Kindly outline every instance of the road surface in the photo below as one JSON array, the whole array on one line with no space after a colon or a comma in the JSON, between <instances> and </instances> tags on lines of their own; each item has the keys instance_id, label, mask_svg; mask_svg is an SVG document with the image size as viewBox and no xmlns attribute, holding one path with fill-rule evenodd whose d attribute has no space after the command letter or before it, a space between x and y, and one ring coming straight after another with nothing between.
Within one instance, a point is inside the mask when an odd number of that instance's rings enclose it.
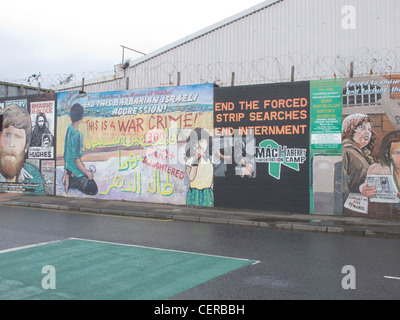
<instances>
[{"instance_id":1,"label":"road surface","mask_svg":"<svg viewBox=\"0 0 400 320\"><path fill-rule=\"evenodd\" d=\"M35 244L72 238L76 238L204 254L252 260L259 262L225 274L174 296L169 300L233 300L358 299L400 299L400 240L379 239L295 231L283 231L240 226L130 218L126 217L53 211L49 210L0 206L0 251Z\"/></svg>"}]
</instances>

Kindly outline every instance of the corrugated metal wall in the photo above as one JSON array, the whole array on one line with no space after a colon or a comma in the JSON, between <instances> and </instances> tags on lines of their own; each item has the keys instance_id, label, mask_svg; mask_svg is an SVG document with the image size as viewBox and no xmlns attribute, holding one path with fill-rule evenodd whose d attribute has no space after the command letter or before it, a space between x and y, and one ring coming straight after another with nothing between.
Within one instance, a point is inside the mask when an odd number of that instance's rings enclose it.
<instances>
[{"instance_id":1,"label":"corrugated metal wall","mask_svg":"<svg viewBox=\"0 0 400 320\"><path fill-rule=\"evenodd\" d=\"M3 97L10 97L28 95L47 93L51 91L47 89L42 89L36 88L32 86L28 86L24 85L5 82L0 82L0 98Z\"/></svg>"},{"instance_id":2,"label":"corrugated metal wall","mask_svg":"<svg viewBox=\"0 0 400 320\"><path fill-rule=\"evenodd\" d=\"M193 40L165 48L167 52L158 52L155 56L149 55L131 63L131 67L125 69L125 77L123 81L103 83L101 87L94 85L86 88L87 92L94 91L117 90L203 83L215 83L222 86L230 86L233 79L236 85L290 81L292 69L294 66L294 80L303 80L349 76L351 62L354 62L354 76L366 75L372 72L376 74L394 73L400 71L400 31L396 25L400 20L400 0L288 0L274 1L270 0L256 8L256 12L224 25L217 25L218 29L209 28L204 35L186 40ZM344 28L343 23L347 26L347 18L355 20L355 29ZM355 12L342 11L350 5Z\"/></svg>"}]
</instances>

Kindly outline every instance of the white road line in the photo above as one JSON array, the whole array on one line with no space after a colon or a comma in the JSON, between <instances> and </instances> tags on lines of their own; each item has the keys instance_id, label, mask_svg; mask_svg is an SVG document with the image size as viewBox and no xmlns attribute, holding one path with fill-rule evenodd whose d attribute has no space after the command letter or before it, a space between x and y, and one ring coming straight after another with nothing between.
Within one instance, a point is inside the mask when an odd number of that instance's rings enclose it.
<instances>
[{"instance_id":1,"label":"white road line","mask_svg":"<svg viewBox=\"0 0 400 320\"><path fill-rule=\"evenodd\" d=\"M158 248L142 246L118 243L102 241L77 238L69 238L67 239L47 242L35 244L25 246L14 248L3 250L0 251L0 254L10 252L41 246L53 243L62 242L70 240L76 240L81 241L94 242L108 244L123 246L142 248L156 250L174 252L189 254L198 255L221 258L243 261L254 261L251 265L255 265L261 262L260 261L231 257L223 256L207 254L197 253L192 252L175 250Z\"/></svg>"},{"instance_id":2,"label":"white road line","mask_svg":"<svg viewBox=\"0 0 400 320\"><path fill-rule=\"evenodd\" d=\"M28 245L19 247L2 250L0 250L0 254L17 251L25 249L32 248L40 246L43 246L49 244L64 241L66 240L59 240L57 241L53 241L41 243Z\"/></svg>"},{"instance_id":3,"label":"white road line","mask_svg":"<svg viewBox=\"0 0 400 320\"><path fill-rule=\"evenodd\" d=\"M383 277L387 279L400 280L400 277L386 276Z\"/></svg>"},{"instance_id":4,"label":"white road line","mask_svg":"<svg viewBox=\"0 0 400 320\"><path fill-rule=\"evenodd\" d=\"M233 257L217 255L208 254L185 251L184 251L169 249L165 249L152 247L142 246L137 245L125 244L110 242L104 241L92 240L80 238L70 238L67 240L75 240L93 242L108 244L115 245L132 247L148 249L155 250L173 252L189 254L206 256L213 257L243 261L254 261L252 265L254 265L258 263L260 263L260 261Z\"/></svg>"}]
</instances>

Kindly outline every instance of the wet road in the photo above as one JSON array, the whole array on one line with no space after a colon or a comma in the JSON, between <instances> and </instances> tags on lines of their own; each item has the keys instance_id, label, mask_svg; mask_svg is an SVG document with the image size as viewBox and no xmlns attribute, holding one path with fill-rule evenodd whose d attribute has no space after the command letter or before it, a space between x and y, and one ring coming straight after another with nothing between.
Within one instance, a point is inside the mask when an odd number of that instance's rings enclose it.
<instances>
[{"instance_id":1,"label":"wet road","mask_svg":"<svg viewBox=\"0 0 400 320\"><path fill-rule=\"evenodd\" d=\"M0 207L0 250L8 249L33 244L71 238L79 238L168 249L254 260L261 262L225 275L182 293L172 299L221 300L315 299L400 299L400 240L378 239L293 231L281 231L249 227L172 221L165 221L54 211L40 209ZM356 287L345 290L342 286L342 280L349 275L355 275L348 282ZM342 268L349 265L354 267L354 273L342 273Z\"/></svg>"}]
</instances>

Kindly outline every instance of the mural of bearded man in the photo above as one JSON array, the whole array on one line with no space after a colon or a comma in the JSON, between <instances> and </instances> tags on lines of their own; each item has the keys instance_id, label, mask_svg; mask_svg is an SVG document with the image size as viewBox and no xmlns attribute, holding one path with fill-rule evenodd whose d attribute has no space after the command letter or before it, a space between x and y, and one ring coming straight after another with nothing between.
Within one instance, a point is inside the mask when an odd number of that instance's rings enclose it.
<instances>
[{"instance_id":1,"label":"mural of bearded man","mask_svg":"<svg viewBox=\"0 0 400 320\"><path fill-rule=\"evenodd\" d=\"M46 147L53 145L53 136L50 131L48 127L49 126L48 121L45 114L43 113L38 113L35 122L36 122L34 127L33 127L31 140L30 147L44 147L46 146L42 145L43 139L43 137L46 136L50 138L50 144Z\"/></svg>"},{"instance_id":2,"label":"mural of bearded man","mask_svg":"<svg viewBox=\"0 0 400 320\"><path fill-rule=\"evenodd\" d=\"M1 114L3 117L3 128L0 134L0 182L2 187L9 187L10 183L25 184L31 185L26 188L20 190L25 193L44 194L44 186L43 179L38 169L32 165L25 163L26 154L31 141L32 126L29 114L27 110L16 105L12 104L3 110Z\"/></svg>"}]
</instances>

